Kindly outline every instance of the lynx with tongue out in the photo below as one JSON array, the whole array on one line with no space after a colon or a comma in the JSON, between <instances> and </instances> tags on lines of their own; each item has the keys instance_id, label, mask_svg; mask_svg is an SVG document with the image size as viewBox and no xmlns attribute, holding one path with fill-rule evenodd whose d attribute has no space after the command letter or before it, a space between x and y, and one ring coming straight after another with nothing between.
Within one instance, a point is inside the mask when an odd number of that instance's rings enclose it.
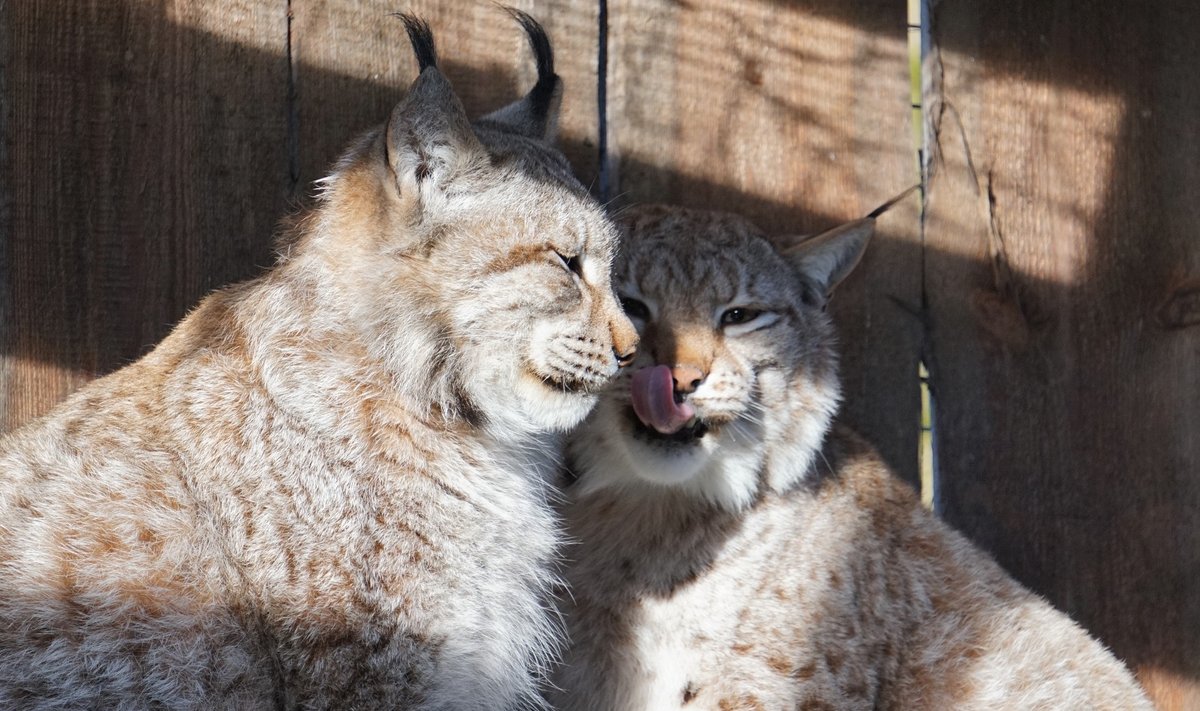
<instances>
[{"instance_id":1,"label":"lynx with tongue out","mask_svg":"<svg viewBox=\"0 0 1200 711\"><path fill-rule=\"evenodd\" d=\"M670 367L664 365L643 368L634 373L630 383L632 408L641 422L659 433L669 435L677 433L695 417L695 410L692 405L676 396L673 374Z\"/></svg>"},{"instance_id":2,"label":"lynx with tongue out","mask_svg":"<svg viewBox=\"0 0 1200 711\"><path fill-rule=\"evenodd\" d=\"M613 282L641 336L637 361L620 375L567 447L574 478L562 514L575 545L567 551L565 613L572 645L548 695L558 709L608 711L855 709L1150 709L1128 671L1071 621L1007 576L996 564L935 518L860 440L831 424L839 397L832 327L823 307L832 287L853 268L873 229L873 218L859 220L809 240L781 239L774 249L748 221L733 215L660 207L626 212L627 242Z\"/></svg>"}]
</instances>

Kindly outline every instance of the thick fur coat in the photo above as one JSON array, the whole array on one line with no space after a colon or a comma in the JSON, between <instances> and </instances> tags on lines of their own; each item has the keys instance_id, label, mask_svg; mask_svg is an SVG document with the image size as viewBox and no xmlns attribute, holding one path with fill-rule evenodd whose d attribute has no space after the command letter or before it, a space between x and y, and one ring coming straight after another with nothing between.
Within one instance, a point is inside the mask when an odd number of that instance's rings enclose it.
<instances>
[{"instance_id":1,"label":"thick fur coat","mask_svg":"<svg viewBox=\"0 0 1200 711\"><path fill-rule=\"evenodd\" d=\"M539 82L526 98L471 125L437 65L429 29L416 18L403 17L423 68L385 126L358 139L322 187L320 206L299 223L278 265L263 277L209 296L149 356L77 392L50 415L0 440L0 708L222 709L295 708L513 709L541 706L537 688L560 637L546 598L559 536L547 495L559 435L590 411L597 393L632 353L637 336L614 298L608 279L617 233L549 144L560 89L545 36L532 19L515 12L538 54Z\"/></svg>"},{"instance_id":2,"label":"thick fur coat","mask_svg":"<svg viewBox=\"0 0 1200 711\"><path fill-rule=\"evenodd\" d=\"M568 445L571 482L563 512L574 544L568 551L566 610L571 646L550 695L557 707L569 711L911 709L1150 709L1146 697L1123 665L1063 614L1014 581L992 560L926 510L863 441L831 423L839 398L833 329L823 307L832 288L856 263L873 231L873 219L860 220L807 240L780 237L778 250L750 223L734 215L651 206L627 213L628 245L614 281L643 338L635 368L621 375Z\"/></svg>"}]
</instances>

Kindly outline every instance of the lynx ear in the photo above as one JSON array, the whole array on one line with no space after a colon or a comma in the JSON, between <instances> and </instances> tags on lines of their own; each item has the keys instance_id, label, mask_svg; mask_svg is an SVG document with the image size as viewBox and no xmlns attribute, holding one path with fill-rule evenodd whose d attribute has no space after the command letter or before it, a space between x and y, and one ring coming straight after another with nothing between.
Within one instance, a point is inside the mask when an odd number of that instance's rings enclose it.
<instances>
[{"instance_id":1,"label":"lynx ear","mask_svg":"<svg viewBox=\"0 0 1200 711\"><path fill-rule=\"evenodd\" d=\"M436 54L431 31L425 22L413 16L401 14L400 18L404 23L418 60L421 72L402 101L393 110L386 129L386 144L388 164L394 174L401 199L417 210L418 220L422 211L432 208L455 177L470 171L473 166L487 159L487 153L474 133L463 107L448 81L436 66Z\"/></svg>"},{"instance_id":2,"label":"lynx ear","mask_svg":"<svg viewBox=\"0 0 1200 711\"><path fill-rule=\"evenodd\" d=\"M783 253L817 289L820 303L824 303L837 285L853 270L860 260L874 232L875 220L872 216L842 225L783 249Z\"/></svg>"},{"instance_id":3,"label":"lynx ear","mask_svg":"<svg viewBox=\"0 0 1200 711\"><path fill-rule=\"evenodd\" d=\"M506 7L505 9L524 29L536 59L538 75L537 82L525 97L479 119L479 124L490 124L504 131L553 143L557 132L557 122L562 92L562 82L554 72L553 52L550 42L542 26L531 16L521 11Z\"/></svg>"},{"instance_id":4,"label":"lynx ear","mask_svg":"<svg viewBox=\"0 0 1200 711\"><path fill-rule=\"evenodd\" d=\"M876 219L921 187L917 184L909 187L869 213L865 218L847 223L810 238L784 238L781 251L818 290L815 300L823 305L837 285L857 266L874 232Z\"/></svg>"}]
</instances>

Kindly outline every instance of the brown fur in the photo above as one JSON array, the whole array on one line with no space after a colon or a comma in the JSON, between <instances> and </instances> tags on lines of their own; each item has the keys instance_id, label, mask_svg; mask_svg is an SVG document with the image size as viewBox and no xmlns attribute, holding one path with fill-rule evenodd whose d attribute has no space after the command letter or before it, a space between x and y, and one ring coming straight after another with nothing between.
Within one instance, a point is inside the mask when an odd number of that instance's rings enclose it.
<instances>
[{"instance_id":1,"label":"brown fur","mask_svg":"<svg viewBox=\"0 0 1200 711\"><path fill-rule=\"evenodd\" d=\"M557 621L547 608L559 533L548 500L557 433L579 421L636 343L636 333L617 307L608 278L617 233L550 146L526 129L554 123L521 101L505 110L517 128L494 118L473 129L437 67L427 65L386 125L358 139L326 181L317 211L297 222L279 264L263 277L210 295L149 356L77 392L45 418L0 439L0 708L229 709L267 708L504 709L541 707L537 687L558 641ZM434 57L427 27L406 17L424 62ZM558 84L547 56L539 56L539 85Z\"/></svg>"},{"instance_id":2,"label":"brown fur","mask_svg":"<svg viewBox=\"0 0 1200 711\"><path fill-rule=\"evenodd\" d=\"M616 282L623 297L641 302L642 354L635 366L671 366L678 398L692 403L707 432L673 441L651 434L630 409L632 387L628 373L617 381L569 445L573 475L563 512L575 543L568 552L566 609L571 645L550 697L562 710L707 709L1147 709L1150 704L1125 668L1073 622L1011 579L993 561L927 511L866 444L830 421L838 399L832 331L822 306L830 290L855 264L871 233L870 219L810 239L780 238L774 249L750 223L733 215L659 207L635 210L624 218L630 236ZM747 326L722 326L722 314L742 306L763 312ZM689 391L696 371L703 382Z\"/></svg>"}]
</instances>

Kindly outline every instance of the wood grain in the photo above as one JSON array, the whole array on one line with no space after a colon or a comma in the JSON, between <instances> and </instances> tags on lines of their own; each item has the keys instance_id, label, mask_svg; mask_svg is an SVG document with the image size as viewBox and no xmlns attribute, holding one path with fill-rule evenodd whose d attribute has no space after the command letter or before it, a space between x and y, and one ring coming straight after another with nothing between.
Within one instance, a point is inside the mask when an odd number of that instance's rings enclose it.
<instances>
[{"instance_id":1,"label":"wood grain","mask_svg":"<svg viewBox=\"0 0 1200 711\"><path fill-rule=\"evenodd\" d=\"M743 213L774 234L814 233L862 216L916 181L917 173L909 115L909 89L904 4L876 1L858 3L701 0L684 4L660 0L614 0L609 3L609 168L617 204L664 202ZM910 482L917 483L919 317L921 266L915 198L881 219L879 234L856 273L838 290L832 306L842 337L845 419L877 444L886 457Z\"/></svg>"},{"instance_id":2,"label":"wood grain","mask_svg":"<svg viewBox=\"0 0 1200 711\"><path fill-rule=\"evenodd\" d=\"M880 235L833 305L843 336L846 420L870 437L905 476L915 483L922 288L926 293L944 513L1019 577L1093 630L1134 667L1164 709L1200 708L1200 251L1200 85L1195 80L1200 9L1184 0L1132 4L1006 3L942 3L934 26L941 59L931 91L938 151L922 246L914 201L881 219ZM389 13L401 8L427 17L438 36L444 67L473 116L502 105L532 85L534 68L517 27L492 4L215 0L44 0L0 5L0 430L38 416L72 389L143 354L206 292L270 264L272 228L294 199L302 199L355 132L382 122L416 72L406 40ZM604 169L617 204L663 201L742 212L772 232L815 232L861 215L914 181L903 6L894 2L613 0L608 4L608 163L598 163L598 3L530 0L516 4L542 20L553 38L565 89L563 148L588 184Z\"/></svg>"},{"instance_id":3,"label":"wood grain","mask_svg":"<svg viewBox=\"0 0 1200 711\"><path fill-rule=\"evenodd\" d=\"M997 3L943 3L934 25L944 79L931 92L940 154L929 189L926 243L942 505L946 518L996 555L1005 567L1099 636L1134 668L1163 709L1200 709L1200 337L1200 140L1194 126L1200 111L1200 87L1194 78L1200 52L1194 40L1200 8L1184 2L1094 5L1075 13L1070 3Z\"/></svg>"},{"instance_id":4,"label":"wood grain","mask_svg":"<svg viewBox=\"0 0 1200 711\"><path fill-rule=\"evenodd\" d=\"M39 415L82 383L138 357L163 336L205 291L248 275L270 261L271 233L285 206L286 172L285 129L286 17L282 4L243 0L208 0L186 3L97 0L48 0L37 3L3 3L3 84L5 157L2 170L4 252L0 315L0 429L9 429Z\"/></svg>"},{"instance_id":5,"label":"wood grain","mask_svg":"<svg viewBox=\"0 0 1200 711\"><path fill-rule=\"evenodd\" d=\"M521 97L536 82L536 69L523 31L499 6L486 2L454 3L428 1L407 3L401 8L389 0L342 3L319 0L292 0L292 53L298 126L298 191L307 195L312 181L323 176L354 134L383 123L418 71L401 23L390 15L400 9L426 19L434 32L441 66L473 119ZM545 26L555 51L556 69L564 84L559 143L586 185L595 181L597 158L596 58L597 54L597 4L532 0L507 4L530 13Z\"/></svg>"}]
</instances>

